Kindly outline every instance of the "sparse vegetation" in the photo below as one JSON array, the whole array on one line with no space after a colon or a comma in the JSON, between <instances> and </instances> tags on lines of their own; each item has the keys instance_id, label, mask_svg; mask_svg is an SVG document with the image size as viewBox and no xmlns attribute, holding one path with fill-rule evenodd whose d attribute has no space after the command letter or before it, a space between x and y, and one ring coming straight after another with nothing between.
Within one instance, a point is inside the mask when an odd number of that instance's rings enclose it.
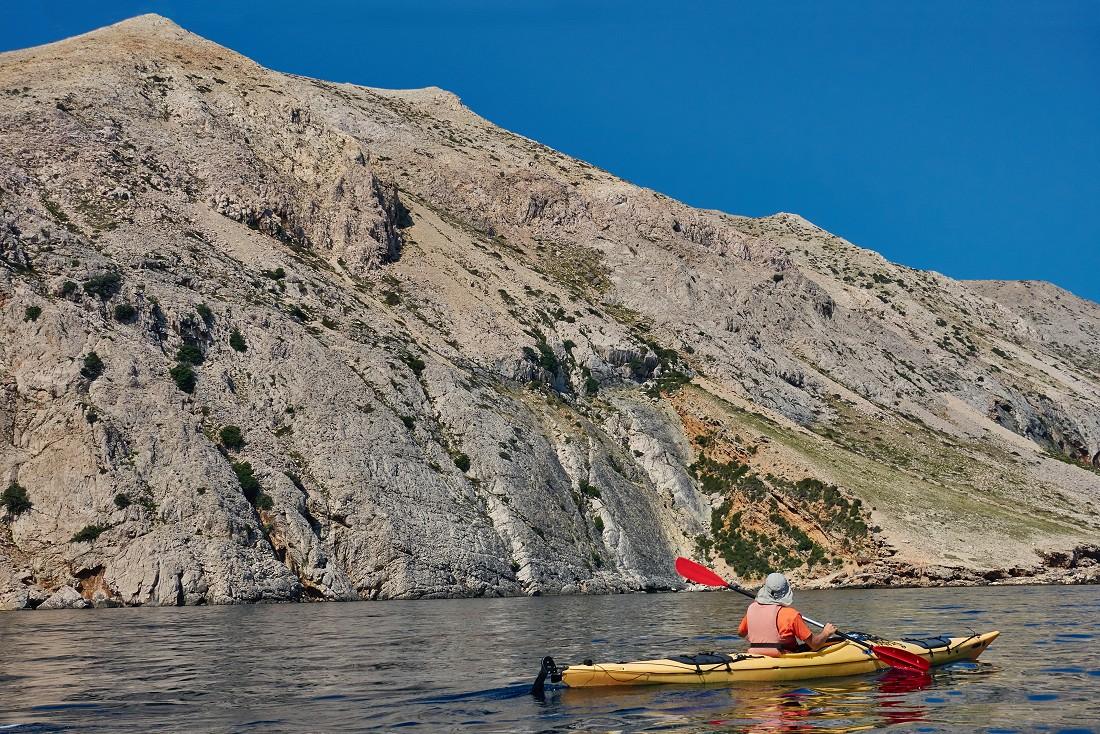
<instances>
[{"instance_id":1,"label":"sparse vegetation","mask_svg":"<svg viewBox=\"0 0 1100 734\"><path fill-rule=\"evenodd\" d=\"M131 303L120 303L114 307L114 316L117 321L124 323L130 323L136 318L138 311Z\"/></svg>"},{"instance_id":2,"label":"sparse vegetation","mask_svg":"<svg viewBox=\"0 0 1100 734\"><path fill-rule=\"evenodd\" d=\"M84 281L83 286L83 290L90 295L94 295L104 301L110 300L113 297L121 290L122 278L120 274L113 271L94 276Z\"/></svg>"},{"instance_id":3,"label":"sparse vegetation","mask_svg":"<svg viewBox=\"0 0 1100 734\"><path fill-rule=\"evenodd\" d=\"M84 542L93 542L108 528L95 524L86 526L72 536L70 541L75 543Z\"/></svg>"},{"instance_id":4,"label":"sparse vegetation","mask_svg":"<svg viewBox=\"0 0 1100 734\"><path fill-rule=\"evenodd\" d=\"M238 329L234 328L231 332L229 339L229 344L235 351L243 353L248 349L244 338Z\"/></svg>"},{"instance_id":5,"label":"sparse vegetation","mask_svg":"<svg viewBox=\"0 0 1100 734\"><path fill-rule=\"evenodd\" d=\"M245 446L245 441L243 433L239 427L234 425L226 425L220 429L219 435L222 445L226 448L231 450L238 451Z\"/></svg>"},{"instance_id":6,"label":"sparse vegetation","mask_svg":"<svg viewBox=\"0 0 1100 734\"><path fill-rule=\"evenodd\" d=\"M67 298L77 293L79 287L78 284L71 280L66 280L61 285L58 292L59 296L63 298Z\"/></svg>"},{"instance_id":7,"label":"sparse vegetation","mask_svg":"<svg viewBox=\"0 0 1100 734\"><path fill-rule=\"evenodd\" d=\"M425 362L419 357L415 355L406 353L401 358L414 374L416 377L420 377L426 366Z\"/></svg>"},{"instance_id":8,"label":"sparse vegetation","mask_svg":"<svg viewBox=\"0 0 1100 734\"><path fill-rule=\"evenodd\" d=\"M124 510L132 504L128 495L124 493L119 493L114 496L114 503L117 508L121 510Z\"/></svg>"},{"instance_id":9,"label":"sparse vegetation","mask_svg":"<svg viewBox=\"0 0 1100 734\"><path fill-rule=\"evenodd\" d=\"M585 480L581 480L578 487L580 491L584 496L592 498L600 498L601 494L599 489Z\"/></svg>"},{"instance_id":10,"label":"sparse vegetation","mask_svg":"<svg viewBox=\"0 0 1100 734\"><path fill-rule=\"evenodd\" d=\"M202 350L198 345L191 343L185 343L177 349L176 360L181 363L197 366L202 364L204 360L204 356Z\"/></svg>"},{"instance_id":11,"label":"sparse vegetation","mask_svg":"<svg viewBox=\"0 0 1100 734\"><path fill-rule=\"evenodd\" d=\"M38 317L41 315L42 311L41 307L34 305L25 308L24 322L32 322L37 321Z\"/></svg>"},{"instance_id":12,"label":"sparse vegetation","mask_svg":"<svg viewBox=\"0 0 1100 734\"><path fill-rule=\"evenodd\" d=\"M90 381L94 381L103 374L105 368L104 364L99 356L96 352L91 351L84 357L81 375Z\"/></svg>"},{"instance_id":13,"label":"sparse vegetation","mask_svg":"<svg viewBox=\"0 0 1100 734\"><path fill-rule=\"evenodd\" d=\"M464 453L457 453L452 457L455 465L460 471L465 472L469 471L471 464L469 457Z\"/></svg>"},{"instance_id":14,"label":"sparse vegetation","mask_svg":"<svg viewBox=\"0 0 1100 734\"><path fill-rule=\"evenodd\" d=\"M195 306L196 311L204 323L208 328L214 325L215 317L212 309L205 303L200 303Z\"/></svg>"},{"instance_id":15,"label":"sparse vegetation","mask_svg":"<svg viewBox=\"0 0 1100 734\"><path fill-rule=\"evenodd\" d=\"M11 482L7 488L0 495L0 503L11 515L16 516L31 509L33 505L25 488L16 482Z\"/></svg>"},{"instance_id":16,"label":"sparse vegetation","mask_svg":"<svg viewBox=\"0 0 1100 734\"><path fill-rule=\"evenodd\" d=\"M169 372L172 378L179 389L189 394L194 391L197 381L197 375L190 363L180 362L171 368Z\"/></svg>"},{"instance_id":17,"label":"sparse vegetation","mask_svg":"<svg viewBox=\"0 0 1100 734\"><path fill-rule=\"evenodd\" d=\"M236 475L243 494L248 501L258 510L269 510L273 508L273 499L264 492L261 484L255 476L252 464L246 462L231 462L231 467Z\"/></svg>"}]
</instances>

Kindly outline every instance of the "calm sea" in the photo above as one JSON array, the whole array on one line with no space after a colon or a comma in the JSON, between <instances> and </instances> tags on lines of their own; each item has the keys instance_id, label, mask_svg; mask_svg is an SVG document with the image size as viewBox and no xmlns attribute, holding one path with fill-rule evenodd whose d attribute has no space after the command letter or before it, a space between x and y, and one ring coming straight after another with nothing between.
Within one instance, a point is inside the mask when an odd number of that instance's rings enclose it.
<instances>
[{"instance_id":1,"label":"calm sea","mask_svg":"<svg viewBox=\"0 0 1100 734\"><path fill-rule=\"evenodd\" d=\"M721 688L661 687L608 690L550 688L542 701L527 691L543 655L552 654L561 664L583 660L615 661L743 647L733 632L745 606L742 597L724 593L138 609L0 613L0 731L181 732L477 731L482 732L849 732L887 728L899 732L1100 732L1100 586L803 592L797 595L798 606L810 616L885 636L923 636L1000 629L1003 634L979 661L937 670L930 679L914 681L883 674L854 678Z\"/></svg>"}]
</instances>

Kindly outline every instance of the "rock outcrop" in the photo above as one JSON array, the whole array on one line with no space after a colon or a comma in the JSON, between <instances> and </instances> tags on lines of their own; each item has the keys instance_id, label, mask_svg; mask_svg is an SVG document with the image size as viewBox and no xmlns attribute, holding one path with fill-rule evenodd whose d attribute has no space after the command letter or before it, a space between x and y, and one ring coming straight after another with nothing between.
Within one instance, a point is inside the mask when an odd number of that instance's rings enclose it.
<instances>
[{"instance_id":1,"label":"rock outcrop","mask_svg":"<svg viewBox=\"0 0 1100 734\"><path fill-rule=\"evenodd\" d=\"M680 588L671 560L692 553L749 578L772 566L841 585L879 574L883 583L908 583L920 569L945 568L976 584L1012 568L1073 570L1075 580L1094 580L1093 566L1074 555L1100 529L1100 307L1043 284L968 283L897 266L788 214L752 219L693 209L490 124L441 89L389 91L277 74L155 16L143 16L75 38L0 56L0 489L0 607L15 608L615 592Z\"/></svg>"}]
</instances>

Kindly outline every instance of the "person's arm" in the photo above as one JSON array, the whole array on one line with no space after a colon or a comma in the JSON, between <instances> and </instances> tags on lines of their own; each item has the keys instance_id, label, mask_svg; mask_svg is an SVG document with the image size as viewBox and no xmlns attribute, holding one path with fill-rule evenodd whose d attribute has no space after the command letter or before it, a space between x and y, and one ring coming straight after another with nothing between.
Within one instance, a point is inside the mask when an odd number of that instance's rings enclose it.
<instances>
[{"instance_id":1,"label":"person's arm","mask_svg":"<svg viewBox=\"0 0 1100 734\"><path fill-rule=\"evenodd\" d=\"M748 630L747 613L743 618L740 624L738 631L738 635L741 637L747 637Z\"/></svg>"},{"instance_id":2,"label":"person's arm","mask_svg":"<svg viewBox=\"0 0 1100 734\"><path fill-rule=\"evenodd\" d=\"M812 650L818 650L825 646L828 640L838 629L831 623L826 623L823 629L819 632L810 636L809 640L806 641L807 646Z\"/></svg>"},{"instance_id":3,"label":"person's arm","mask_svg":"<svg viewBox=\"0 0 1100 734\"><path fill-rule=\"evenodd\" d=\"M794 614L792 630L794 636L812 650L816 650L820 649L826 645L829 637L836 632L836 627L828 622L823 629L817 634L812 633L800 614L793 610Z\"/></svg>"}]
</instances>

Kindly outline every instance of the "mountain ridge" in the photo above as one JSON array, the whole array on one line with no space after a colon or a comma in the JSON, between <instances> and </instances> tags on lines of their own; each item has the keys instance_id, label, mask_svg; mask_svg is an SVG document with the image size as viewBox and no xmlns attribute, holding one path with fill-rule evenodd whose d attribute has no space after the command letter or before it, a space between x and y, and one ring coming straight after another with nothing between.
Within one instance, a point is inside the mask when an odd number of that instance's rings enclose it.
<instances>
[{"instance_id":1,"label":"mountain ridge","mask_svg":"<svg viewBox=\"0 0 1100 734\"><path fill-rule=\"evenodd\" d=\"M1100 310L1085 300L1028 296L1026 286L965 283L892 263L788 213L757 219L689 207L491 124L442 89L382 90L273 72L156 16L141 16L66 41L0 55L0 109L4 123L0 297L7 340L0 350L0 472L33 506L0 514L0 597L13 607L605 592L679 588L670 559L685 553L751 578L776 565L808 583L835 585L1095 579L1100 511L1100 361L1088 335L1100 333Z\"/></svg>"}]
</instances>

